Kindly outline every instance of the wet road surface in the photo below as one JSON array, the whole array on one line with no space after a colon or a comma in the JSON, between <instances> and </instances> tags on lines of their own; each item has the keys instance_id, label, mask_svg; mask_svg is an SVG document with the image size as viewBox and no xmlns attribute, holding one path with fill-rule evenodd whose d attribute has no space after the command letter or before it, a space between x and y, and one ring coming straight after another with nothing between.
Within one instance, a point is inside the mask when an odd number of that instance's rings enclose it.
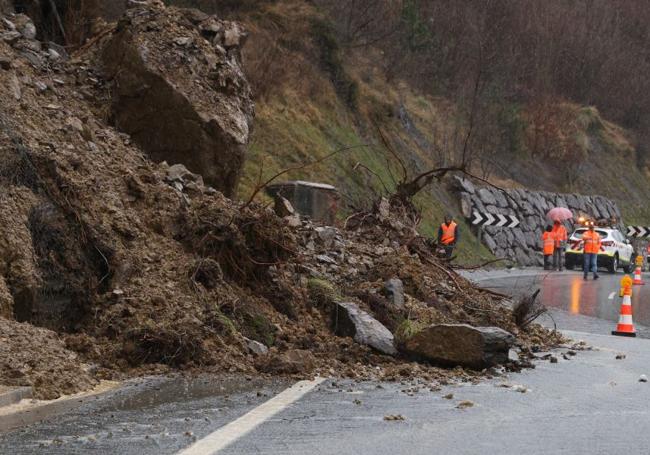
<instances>
[{"instance_id":1,"label":"wet road surface","mask_svg":"<svg viewBox=\"0 0 650 455\"><path fill-rule=\"evenodd\" d=\"M206 435L259 405L292 384L285 380L273 381L235 376L203 376L195 379L173 378L153 378L134 381L126 386L76 410L38 424L0 436L0 454L24 455L31 454L74 454L139 455L174 454L193 441Z\"/></svg>"},{"instance_id":2,"label":"wet road surface","mask_svg":"<svg viewBox=\"0 0 650 455\"><path fill-rule=\"evenodd\" d=\"M620 281L624 274L601 273L598 281L591 279L585 281L581 272L563 271L565 272L542 272L535 274L505 276L496 273L497 278L490 278L490 274L478 277L477 282L481 286L516 296L529 295L536 289L540 289L540 300L550 310L550 317L544 317L539 321L545 325L553 327L553 319L560 330L574 330L608 335L615 328L618 318L622 299L619 297ZM634 320L639 337L650 339L650 277L644 274L644 278L649 284L640 286L633 286L632 304Z\"/></svg>"},{"instance_id":3,"label":"wet road surface","mask_svg":"<svg viewBox=\"0 0 650 455\"><path fill-rule=\"evenodd\" d=\"M248 433L243 433L219 453L228 454L440 454L530 453L605 454L614 453L643 454L649 453L650 413L650 383L638 383L639 374L650 374L650 340L607 336L618 318L618 281L622 276L603 275L600 281L583 282L581 274L566 272L559 274L526 275L504 277L495 272L480 281L481 286L522 294L541 287L543 303L553 308L551 315L560 329L583 331L568 333L573 339L583 339L597 348L566 359L558 355L559 363L539 362L536 369L517 374L501 375L478 385L455 385L433 390L416 383L336 382L329 379L277 413L261 420L261 424ZM292 385L288 382L227 376L205 377L192 380L157 378L137 381L82 407L47 421L0 436L0 454L173 454L244 416L258 411L260 405ZM635 287L634 306L636 320L650 323L650 286ZM457 407L462 400L470 400L473 406L461 410ZM384 416L401 414L405 420L387 421ZM625 353L625 360L615 360L617 353ZM643 336L650 333L638 325Z\"/></svg>"}]
</instances>

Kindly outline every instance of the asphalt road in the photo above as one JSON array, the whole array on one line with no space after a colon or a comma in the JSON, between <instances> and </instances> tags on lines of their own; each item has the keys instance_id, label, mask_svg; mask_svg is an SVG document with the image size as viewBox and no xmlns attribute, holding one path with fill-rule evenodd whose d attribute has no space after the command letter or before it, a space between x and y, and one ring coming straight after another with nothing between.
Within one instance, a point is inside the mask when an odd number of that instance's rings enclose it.
<instances>
[{"instance_id":1,"label":"asphalt road","mask_svg":"<svg viewBox=\"0 0 650 455\"><path fill-rule=\"evenodd\" d=\"M562 272L544 272L525 270L509 272L484 272L468 276L482 286L518 297L529 294L540 288L540 300L549 310L549 316L542 317L539 322L550 327L556 326L559 330L569 330L608 335L616 328L622 299L619 297L620 281L624 274L612 274L601 272L599 280L590 279L585 281L581 272L566 271ZM650 338L650 280L648 285L634 286L632 298L633 314L638 336L642 338Z\"/></svg>"},{"instance_id":2,"label":"asphalt road","mask_svg":"<svg viewBox=\"0 0 650 455\"><path fill-rule=\"evenodd\" d=\"M328 379L303 396L278 405L260 405L291 385L282 381L273 383L237 377L141 380L81 408L45 422L0 436L0 454L174 454L215 432L227 429L233 442L218 453L229 454L493 454L558 454L649 454L650 408L650 383L637 382L641 374L650 375L650 340L608 336L617 318L618 297L609 298L620 278L603 275L599 282L583 282L579 274L570 273L530 276L530 272L504 277L494 273L482 276L481 285L523 293L540 286L544 302L554 308L552 315L561 330L582 329L568 333L575 339L583 339L595 348L564 358L567 347L558 352L559 363L540 361L533 370L499 376L478 385L462 384L433 391L416 383L334 382ZM638 288L634 308L639 320L649 322L650 286ZM243 415L258 426L238 424ZM405 420L384 420L387 415L401 415ZM457 405L468 399L472 406L460 410ZM624 352L625 359L614 358Z\"/></svg>"}]
</instances>

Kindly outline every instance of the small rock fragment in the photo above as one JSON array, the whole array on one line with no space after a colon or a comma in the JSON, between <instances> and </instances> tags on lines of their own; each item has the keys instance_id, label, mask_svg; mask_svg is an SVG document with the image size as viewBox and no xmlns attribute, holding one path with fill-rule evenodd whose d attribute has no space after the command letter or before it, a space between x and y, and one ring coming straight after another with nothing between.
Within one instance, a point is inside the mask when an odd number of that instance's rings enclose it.
<instances>
[{"instance_id":1,"label":"small rock fragment","mask_svg":"<svg viewBox=\"0 0 650 455\"><path fill-rule=\"evenodd\" d=\"M644 383L648 382L648 378L645 374L641 374L639 378L639 382L643 382Z\"/></svg>"},{"instance_id":2,"label":"small rock fragment","mask_svg":"<svg viewBox=\"0 0 650 455\"><path fill-rule=\"evenodd\" d=\"M549 359L550 363L558 363L558 358L554 356L551 356Z\"/></svg>"},{"instance_id":3,"label":"small rock fragment","mask_svg":"<svg viewBox=\"0 0 650 455\"><path fill-rule=\"evenodd\" d=\"M384 416L384 420L389 421L404 421L405 419L405 417L400 414L396 414L398 415L388 415Z\"/></svg>"},{"instance_id":4,"label":"small rock fragment","mask_svg":"<svg viewBox=\"0 0 650 455\"><path fill-rule=\"evenodd\" d=\"M622 360L626 358L626 355L624 354L617 354L615 358L617 359L615 360Z\"/></svg>"},{"instance_id":5,"label":"small rock fragment","mask_svg":"<svg viewBox=\"0 0 650 455\"><path fill-rule=\"evenodd\" d=\"M464 409L472 407L475 405L472 401L468 400L463 400L455 407L459 409Z\"/></svg>"},{"instance_id":6,"label":"small rock fragment","mask_svg":"<svg viewBox=\"0 0 650 455\"><path fill-rule=\"evenodd\" d=\"M454 394L452 393L450 393L446 395L442 398L450 400L454 398Z\"/></svg>"}]
</instances>

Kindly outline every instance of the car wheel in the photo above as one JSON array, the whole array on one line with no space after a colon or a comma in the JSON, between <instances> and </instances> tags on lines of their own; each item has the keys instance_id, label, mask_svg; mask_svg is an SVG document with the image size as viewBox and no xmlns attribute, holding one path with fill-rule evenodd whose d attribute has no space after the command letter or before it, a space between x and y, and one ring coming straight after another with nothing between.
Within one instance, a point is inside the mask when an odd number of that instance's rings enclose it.
<instances>
[{"instance_id":1,"label":"car wheel","mask_svg":"<svg viewBox=\"0 0 650 455\"><path fill-rule=\"evenodd\" d=\"M618 255L615 255L608 269L610 273L614 273L615 274L617 272L619 264L619 260Z\"/></svg>"},{"instance_id":2,"label":"car wheel","mask_svg":"<svg viewBox=\"0 0 650 455\"><path fill-rule=\"evenodd\" d=\"M633 273L634 269L634 265L631 263L624 267L624 271L626 274L630 274Z\"/></svg>"}]
</instances>

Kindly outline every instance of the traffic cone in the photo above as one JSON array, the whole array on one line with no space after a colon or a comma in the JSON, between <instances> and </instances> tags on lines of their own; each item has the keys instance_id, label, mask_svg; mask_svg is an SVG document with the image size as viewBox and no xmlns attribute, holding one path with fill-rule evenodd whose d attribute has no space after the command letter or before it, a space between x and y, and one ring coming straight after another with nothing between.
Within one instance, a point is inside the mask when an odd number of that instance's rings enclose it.
<instances>
[{"instance_id":1,"label":"traffic cone","mask_svg":"<svg viewBox=\"0 0 650 455\"><path fill-rule=\"evenodd\" d=\"M631 302L632 288L626 285L624 289L624 294L620 312L619 321L616 330L611 332L614 335L630 337L636 337L636 335L632 315L632 307Z\"/></svg>"},{"instance_id":2,"label":"traffic cone","mask_svg":"<svg viewBox=\"0 0 650 455\"><path fill-rule=\"evenodd\" d=\"M637 266L634 273L634 279L633 284L636 285L644 285L644 283L642 279L641 271L641 267L639 266Z\"/></svg>"}]
</instances>

